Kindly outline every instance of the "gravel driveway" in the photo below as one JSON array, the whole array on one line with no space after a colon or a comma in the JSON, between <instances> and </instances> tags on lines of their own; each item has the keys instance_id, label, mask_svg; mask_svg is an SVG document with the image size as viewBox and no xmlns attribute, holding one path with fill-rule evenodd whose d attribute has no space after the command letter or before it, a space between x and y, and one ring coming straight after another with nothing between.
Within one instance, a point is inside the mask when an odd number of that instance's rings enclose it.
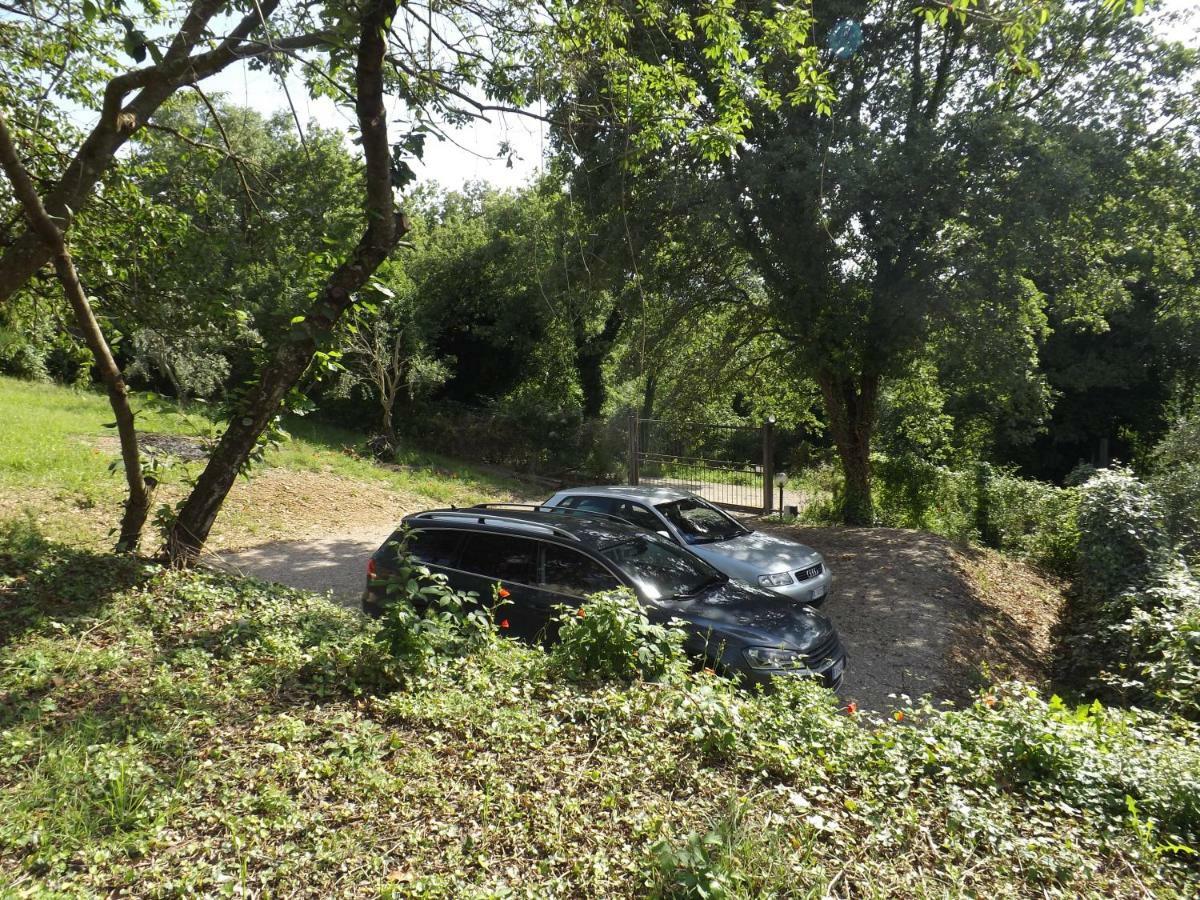
<instances>
[{"instance_id":1,"label":"gravel driveway","mask_svg":"<svg viewBox=\"0 0 1200 900\"><path fill-rule=\"evenodd\" d=\"M833 589L822 611L834 620L851 656L841 695L867 709L886 711L895 705L892 694L962 700L973 683L973 672L984 657L999 658L1023 677L1035 680L1048 655L1050 630L1055 618L1055 591L1017 562L1003 562L996 578L1007 583L989 602L969 573L970 552L938 536L905 530L881 528L793 527L755 521L754 526L811 545L823 554L833 573ZM392 533L390 523L325 537L273 542L216 556L214 567L331 595L339 602L356 608L364 585L366 559ZM1024 610L1014 618L1007 610Z\"/></svg>"},{"instance_id":2,"label":"gravel driveway","mask_svg":"<svg viewBox=\"0 0 1200 900\"><path fill-rule=\"evenodd\" d=\"M210 565L219 570L254 577L320 593L329 592L338 603L357 608L366 582L366 560L392 533L394 526L385 524L379 526L360 529L325 538L314 538L292 541L276 541L245 549L221 553L210 559Z\"/></svg>"},{"instance_id":3,"label":"gravel driveway","mask_svg":"<svg viewBox=\"0 0 1200 900\"><path fill-rule=\"evenodd\" d=\"M945 661L964 599L970 595L947 542L935 536L897 529L767 527L763 529L810 545L822 553L833 574L832 594L822 609L835 623L851 656L841 694L867 708L883 711L895 703L889 694L906 694L915 699L926 693L941 698L958 693L949 682Z\"/></svg>"}]
</instances>

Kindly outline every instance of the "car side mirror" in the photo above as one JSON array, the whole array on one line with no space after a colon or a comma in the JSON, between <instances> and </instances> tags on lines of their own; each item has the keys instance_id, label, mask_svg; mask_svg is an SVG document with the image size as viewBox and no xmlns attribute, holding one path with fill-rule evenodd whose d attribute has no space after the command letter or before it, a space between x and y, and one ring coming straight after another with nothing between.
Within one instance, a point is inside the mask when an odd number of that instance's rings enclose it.
<instances>
[{"instance_id":1,"label":"car side mirror","mask_svg":"<svg viewBox=\"0 0 1200 900\"><path fill-rule=\"evenodd\" d=\"M660 529L656 533L661 536L668 539L673 540L671 533L666 530Z\"/></svg>"}]
</instances>

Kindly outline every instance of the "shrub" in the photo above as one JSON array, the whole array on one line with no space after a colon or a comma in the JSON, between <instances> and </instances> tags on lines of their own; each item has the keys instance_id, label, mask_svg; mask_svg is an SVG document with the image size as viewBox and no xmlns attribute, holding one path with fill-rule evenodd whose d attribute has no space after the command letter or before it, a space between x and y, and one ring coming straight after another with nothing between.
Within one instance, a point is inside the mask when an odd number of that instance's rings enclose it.
<instances>
[{"instance_id":1,"label":"shrub","mask_svg":"<svg viewBox=\"0 0 1200 900\"><path fill-rule=\"evenodd\" d=\"M491 608L483 607L475 594L460 592L450 586L445 575L433 573L407 552L407 534L396 545L396 573L388 578L386 586L387 597L376 638L404 674L422 674L434 669L439 658L461 655L492 641L497 635L491 612L502 602L495 591Z\"/></svg>"},{"instance_id":2,"label":"shrub","mask_svg":"<svg viewBox=\"0 0 1200 900\"><path fill-rule=\"evenodd\" d=\"M1077 508L1079 499L1078 491L1020 477L980 462L972 472L956 471L913 456L891 458L877 457L874 461L876 480L876 510L880 525L925 529L958 540L976 540L1003 552L1025 558L1058 575L1068 576L1074 572L1078 540Z\"/></svg>"},{"instance_id":3,"label":"shrub","mask_svg":"<svg viewBox=\"0 0 1200 900\"><path fill-rule=\"evenodd\" d=\"M1126 648L1126 659L1119 663L1115 672L1107 673L1107 679L1122 691L1132 694L1135 699L1200 720L1200 582L1181 561L1158 570L1146 586L1118 600L1118 605L1132 607L1130 618L1114 628Z\"/></svg>"},{"instance_id":4,"label":"shrub","mask_svg":"<svg viewBox=\"0 0 1200 900\"><path fill-rule=\"evenodd\" d=\"M926 529L952 538L965 540L975 536L975 504L974 489L969 476L912 455L894 457L874 457L876 517L881 524L893 527Z\"/></svg>"},{"instance_id":5,"label":"shrub","mask_svg":"<svg viewBox=\"0 0 1200 900\"><path fill-rule=\"evenodd\" d=\"M1078 516L1080 534L1079 547L1080 590L1094 597L1110 598L1128 586L1141 584L1171 551L1161 502L1155 493L1125 468L1101 470L1083 486Z\"/></svg>"},{"instance_id":6,"label":"shrub","mask_svg":"<svg viewBox=\"0 0 1200 900\"><path fill-rule=\"evenodd\" d=\"M997 470L987 464L979 464L976 471L976 526L984 544L1031 561L1060 576L1073 575L1077 558L1079 537L1078 522L1079 492L1073 488L1060 488L1036 480L1021 478L1010 472Z\"/></svg>"},{"instance_id":7,"label":"shrub","mask_svg":"<svg viewBox=\"0 0 1200 900\"><path fill-rule=\"evenodd\" d=\"M47 380L48 375L44 348L28 340L15 329L0 327L0 374L7 375L27 380Z\"/></svg>"},{"instance_id":8,"label":"shrub","mask_svg":"<svg viewBox=\"0 0 1200 900\"><path fill-rule=\"evenodd\" d=\"M1163 707L1200 718L1200 586L1176 552L1167 529L1163 504L1154 490L1123 469L1098 472L1083 486L1079 517L1080 527L1079 579L1069 605L1063 640L1063 660L1066 677L1112 698Z\"/></svg>"},{"instance_id":9,"label":"shrub","mask_svg":"<svg viewBox=\"0 0 1200 900\"><path fill-rule=\"evenodd\" d=\"M746 896L747 880L743 860L739 859L739 811L735 809L727 820L719 822L710 830L703 834L692 832L678 846L666 840L659 840L653 848L658 868L659 884L652 896L666 900L684 900L690 898L713 900Z\"/></svg>"},{"instance_id":10,"label":"shrub","mask_svg":"<svg viewBox=\"0 0 1200 900\"><path fill-rule=\"evenodd\" d=\"M1180 551L1194 564L1200 564L1200 412L1178 423L1154 450L1151 485L1162 498L1168 530L1176 542Z\"/></svg>"},{"instance_id":11,"label":"shrub","mask_svg":"<svg viewBox=\"0 0 1200 900\"><path fill-rule=\"evenodd\" d=\"M1098 703L1074 707L1055 697L1045 700L1031 687L1016 683L997 687L966 709L929 718L929 738L918 742L936 748L934 760L947 780L981 785L1002 784L1036 802L1064 803L1074 808L1092 810L1126 826L1130 797L1158 830L1156 841L1166 845L1197 845L1200 835L1200 732L1151 713L1108 709Z\"/></svg>"},{"instance_id":12,"label":"shrub","mask_svg":"<svg viewBox=\"0 0 1200 900\"><path fill-rule=\"evenodd\" d=\"M747 724L744 714L746 708L745 697L733 682L712 676L702 679L693 679L675 698L674 712L686 730L690 743L699 750L704 760L715 761L729 759L743 742Z\"/></svg>"},{"instance_id":13,"label":"shrub","mask_svg":"<svg viewBox=\"0 0 1200 900\"><path fill-rule=\"evenodd\" d=\"M593 594L580 607L560 606L557 620L558 640L551 652L550 662L553 669L571 681L602 681L667 680L679 674L687 663L682 648L684 634L679 628L651 623L636 597L627 588Z\"/></svg>"}]
</instances>

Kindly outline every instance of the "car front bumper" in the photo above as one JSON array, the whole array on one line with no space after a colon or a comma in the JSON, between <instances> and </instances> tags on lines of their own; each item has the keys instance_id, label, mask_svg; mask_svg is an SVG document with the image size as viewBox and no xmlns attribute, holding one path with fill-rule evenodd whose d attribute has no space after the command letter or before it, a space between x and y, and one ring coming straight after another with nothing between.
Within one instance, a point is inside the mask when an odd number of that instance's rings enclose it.
<instances>
[{"instance_id":1,"label":"car front bumper","mask_svg":"<svg viewBox=\"0 0 1200 900\"><path fill-rule=\"evenodd\" d=\"M840 689L849 660L849 655L838 641L836 652L820 664L811 668L758 669L745 665L739 667L739 675L747 685L759 685L769 689L777 678L807 678L820 681L822 685L835 691Z\"/></svg>"},{"instance_id":2,"label":"car front bumper","mask_svg":"<svg viewBox=\"0 0 1200 900\"><path fill-rule=\"evenodd\" d=\"M832 577L827 565L823 563L821 573L815 577L804 581L778 587L771 587L766 589L796 602L817 606L821 605L828 598L832 583Z\"/></svg>"}]
</instances>

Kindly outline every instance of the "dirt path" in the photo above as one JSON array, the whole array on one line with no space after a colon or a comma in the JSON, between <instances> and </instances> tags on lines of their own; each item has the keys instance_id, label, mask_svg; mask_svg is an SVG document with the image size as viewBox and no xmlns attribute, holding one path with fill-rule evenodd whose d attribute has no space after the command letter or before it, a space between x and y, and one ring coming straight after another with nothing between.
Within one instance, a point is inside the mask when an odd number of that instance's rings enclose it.
<instances>
[{"instance_id":1,"label":"dirt path","mask_svg":"<svg viewBox=\"0 0 1200 900\"><path fill-rule=\"evenodd\" d=\"M982 679L981 669L1000 677L1017 676L1036 683L1045 680L1051 633L1061 600L1058 588L1023 565L991 552L962 548L938 536L904 530L792 527L754 521L755 526L796 539L821 551L834 574L833 591L822 611L834 620L852 657L841 694L866 709L889 710L898 702L890 695L931 696L936 700L962 701ZM356 608L364 585L366 558L386 539L405 510L400 502L395 509L379 510L373 522L359 519L347 528L301 529L297 540L277 541L219 553L212 561L215 567L332 595L339 602Z\"/></svg>"},{"instance_id":2,"label":"dirt path","mask_svg":"<svg viewBox=\"0 0 1200 900\"><path fill-rule=\"evenodd\" d=\"M275 541L246 549L216 554L211 565L220 570L255 577L317 592L330 592L335 600L344 605L357 607L366 581L366 560L394 530L395 523L382 523L376 526L365 527L328 537L321 537L292 541Z\"/></svg>"}]
</instances>

